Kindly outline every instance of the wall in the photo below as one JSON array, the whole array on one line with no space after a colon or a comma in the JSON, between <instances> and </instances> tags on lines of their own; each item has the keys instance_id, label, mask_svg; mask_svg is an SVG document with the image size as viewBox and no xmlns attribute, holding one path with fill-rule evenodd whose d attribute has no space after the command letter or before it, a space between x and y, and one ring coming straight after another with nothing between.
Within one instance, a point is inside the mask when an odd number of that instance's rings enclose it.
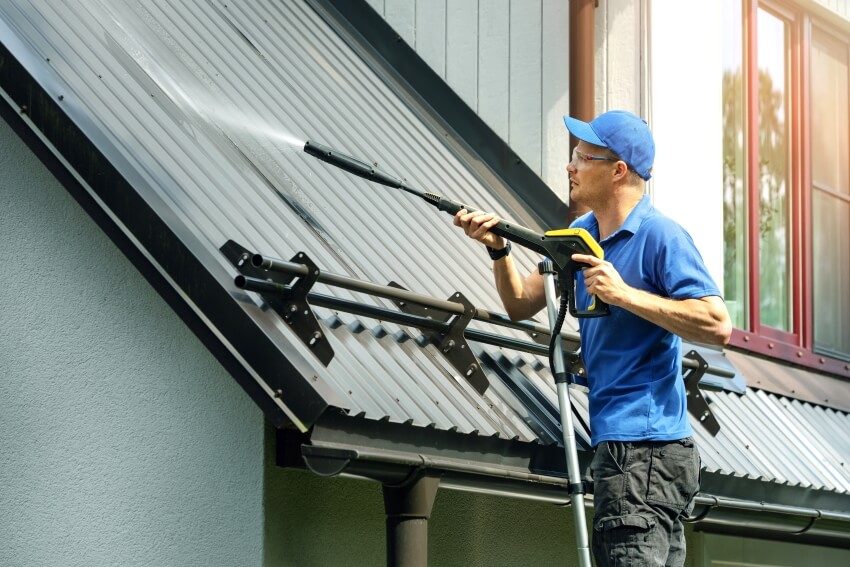
<instances>
[{"instance_id":1,"label":"wall","mask_svg":"<svg viewBox=\"0 0 850 567\"><path fill-rule=\"evenodd\" d=\"M721 3L696 0L657 0L652 2L649 15L649 36L648 65L651 87L650 121L655 135L657 153L651 189L655 205L685 227L694 239L715 281L723 290L723 252L722 83L722 48ZM699 21L700 25L680 25L684 21Z\"/></svg>"},{"instance_id":2,"label":"wall","mask_svg":"<svg viewBox=\"0 0 850 567\"><path fill-rule=\"evenodd\" d=\"M557 0L367 0L370 4L461 98L556 192L566 198L568 182L565 170L569 147L562 116L568 112L568 1Z\"/></svg>"},{"instance_id":3,"label":"wall","mask_svg":"<svg viewBox=\"0 0 850 567\"><path fill-rule=\"evenodd\" d=\"M816 565L820 567L838 567L850 565L850 550L804 545L790 541L771 541L715 534L695 534L694 543L694 555L702 558L693 565L701 567L808 567ZM788 540L793 540L793 536L789 536Z\"/></svg>"},{"instance_id":4,"label":"wall","mask_svg":"<svg viewBox=\"0 0 850 567\"><path fill-rule=\"evenodd\" d=\"M850 0L812 0L817 4L824 7L837 14L846 20L850 20Z\"/></svg>"},{"instance_id":5,"label":"wall","mask_svg":"<svg viewBox=\"0 0 850 567\"><path fill-rule=\"evenodd\" d=\"M595 47L594 51L596 110L627 109L647 118L654 131L658 148L654 178L649 188L657 207L689 229L718 285L723 283L721 128L720 4L695 0L656 0L650 3L633 0L599 0L595 12ZM531 166L556 193L566 200L568 180L565 170L569 142L561 117L569 112L569 3L561 0L369 0L371 4L464 101ZM680 25L682 21L700 21L700 26ZM694 201L700 202L699 215L695 215Z\"/></svg>"},{"instance_id":6,"label":"wall","mask_svg":"<svg viewBox=\"0 0 850 567\"><path fill-rule=\"evenodd\" d=\"M262 414L222 367L6 124L0 120L0 302L0 563L3 567L132 565L229 566L259 565L262 560Z\"/></svg>"}]
</instances>

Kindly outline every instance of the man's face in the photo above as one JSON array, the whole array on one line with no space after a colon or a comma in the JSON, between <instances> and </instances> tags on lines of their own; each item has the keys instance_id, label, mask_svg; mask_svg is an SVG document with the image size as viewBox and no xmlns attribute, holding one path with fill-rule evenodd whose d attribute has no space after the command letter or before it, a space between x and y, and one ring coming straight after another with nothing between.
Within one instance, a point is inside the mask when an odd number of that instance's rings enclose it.
<instances>
[{"instance_id":1,"label":"man's face","mask_svg":"<svg viewBox=\"0 0 850 567\"><path fill-rule=\"evenodd\" d=\"M612 176L616 162L606 149L579 141L567 166L567 170L570 180L570 200L593 209L598 202L607 198L611 186Z\"/></svg>"}]
</instances>

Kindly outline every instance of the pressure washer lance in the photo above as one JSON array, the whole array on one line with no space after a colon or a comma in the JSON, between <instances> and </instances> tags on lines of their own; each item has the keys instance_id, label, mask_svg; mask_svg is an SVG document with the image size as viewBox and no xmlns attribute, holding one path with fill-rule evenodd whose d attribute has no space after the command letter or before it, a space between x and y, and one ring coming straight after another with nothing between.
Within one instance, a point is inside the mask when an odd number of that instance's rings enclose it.
<instances>
[{"instance_id":1,"label":"pressure washer lance","mask_svg":"<svg viewBox=\"0 0 850 567\"><path fill-rule=\"evenodd\" d=\"M575 317L583 318L609 315L608 305L596 298L588 310L577 310L575 303L575 277L579 270L587 266L573 261L571 255L578 253L603 258L603 250L592 236L584 229L572 228L548 231L542 235L522 226L501 221L489 231L515 243L539 253L552 261L558 274L560 287L567 290L569 312ZM304 146L305 152L319 159L355 175L386 186L399 189L423 199L440 210L448 213L453 216L460 210L477 211L478 209L433 193L417 189L367 163L317 143L308 141Z\"/></svg>"},{"instance_id":2,"label":"pressure washer lance","mask_svg":"<svg viewBox=\"0 0 850 567\"><path fill-rule=\"evenodd\" d=\"M565 368L560 333L567 309L574 317L583 318L610 315L609 306L595 296L588 310L578 310L575 303L576 274L587 265L572 261L572 255L577 253L604 258L603 250L587 231L577 228L548 231L542 235L522 226L501 221L489 230L497 235L545 256L547 260L540 263L539 268L543 276L551 328L551 338L549 354L550 366L557 385L562 429L569 479L569 486L576 528L580 565L591 567L583 496L585 492L579 468L568 383L568 375ZM304 146L305 152L321 160L367 180L407 192L454 216L460 210L476 211L480 209L428 192L414 188L370 164L309 140ZM561 293L561 307L556 310L555 273Z\"/></svg>"}]
</instances>

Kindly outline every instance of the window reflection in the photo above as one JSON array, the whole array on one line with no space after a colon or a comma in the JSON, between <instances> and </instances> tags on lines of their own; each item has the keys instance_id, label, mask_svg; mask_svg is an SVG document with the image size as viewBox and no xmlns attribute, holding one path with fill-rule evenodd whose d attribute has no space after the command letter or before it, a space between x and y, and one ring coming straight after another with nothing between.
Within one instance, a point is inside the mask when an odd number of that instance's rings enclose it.
<instances>
[{"instance_id":1,"label":"window reflection","mask_svg":"<svg viewBox=\"0 0 850 567\"><path fill-rule=\"evenodd\" d=\"M761 324L788 332L792 331L790 243L789 217L790 209L789 141L788 98L789 35L787 23L763 9L759 9L757 51L758 76L759 210L759 236L760 318Z\"/></svg>"},{"instance_id":2,"label":"window reflection","mask_svg":"<svg viewBox=\"0 0 850 567\"><path fill-rule=\"evenodd\" d=\"M847 45L836 40L823 31L814 30L811 61L812 69L812 102L816 112L812 112L812 168L813 188L812 201L813 241L813 308L815 350L820 352L846 358L850 353L850 231L846 230L850 222L850 105Z\"/></svg>"},{"instance_id":3,"label":"window reflection","mask_svg":"<svg viewBox=\"0 0 850 567\"><path fill-rule=\"evenodd\" d=\"M723 0L724 35L723 50L723 169L724 229L724 298L734 326L745 329L749 326L748 313L747 242L747 218L745 136L744 126L743 53L742 8L740 0Z\"/></svg>"}]
</instances>

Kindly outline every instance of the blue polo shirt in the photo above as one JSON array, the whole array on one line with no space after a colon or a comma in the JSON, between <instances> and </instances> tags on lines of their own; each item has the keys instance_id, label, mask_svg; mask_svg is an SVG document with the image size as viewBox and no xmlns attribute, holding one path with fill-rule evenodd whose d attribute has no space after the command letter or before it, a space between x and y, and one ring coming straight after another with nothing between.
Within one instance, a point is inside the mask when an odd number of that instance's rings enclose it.
<instances>
[{"instance_id":1,"label":"blue polo shirt","mask_svg":"<svg viewBox=\"0 0 850 567\"><path fill-rule=\"evenodd\" d=\"M603 441L669 441L691 436L692 431L687 415L686 396L682 373L681 338L660 327L621 308L611 307L611 316L579 320L583 359L589 388L590 427L594 446ZM627 285L661 296L676 299L689 299L721 295L689 234L679 225L656 210L646 194L618 230L600 243L606 260L612 263ZM577 219L571 226L585 229L598 240L599 236L598 222L592 212ZM580 272L576 292L576 305L581 309L589 308L590 300Z\"/></svg>"}]
</instances>

